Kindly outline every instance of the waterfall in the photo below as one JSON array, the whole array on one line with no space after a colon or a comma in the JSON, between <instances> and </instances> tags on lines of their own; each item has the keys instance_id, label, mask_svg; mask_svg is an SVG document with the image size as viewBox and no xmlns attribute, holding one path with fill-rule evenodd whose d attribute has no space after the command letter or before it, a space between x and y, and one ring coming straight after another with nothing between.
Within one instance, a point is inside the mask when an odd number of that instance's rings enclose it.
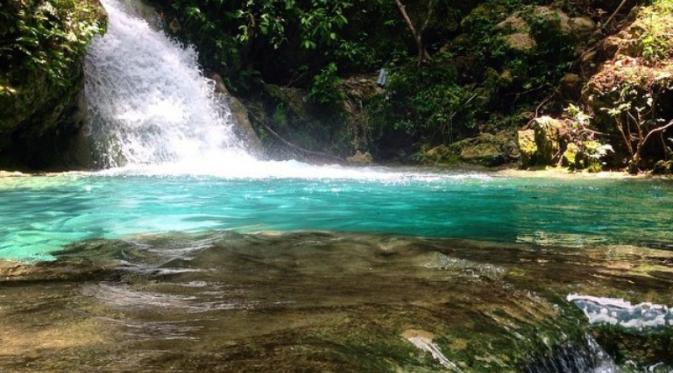
<instances>
[{"instance_id":1,"label":"waterfall","mask_svg":"<svg viewBox=\"0 0 673 373\"><path fill-rule=\"evenodd\" d=\"M167 37L163 32L154 28L129 5L117 0L102 0L109 17L107 34L92 41L85 65L86 80L85 87L89 119L87 128L92 140L96 162L105 168L134 165L152 165L170 163L226 162L229 158L247 158L244 146L234 133L231 113L214 91L214 82L204 77L197 62L197 55L193 48L183 46Z\"/></svg>"},{"instance_id":2,"label":"waterfall","mask_svg":"<svg viewBox=\"0 0 673 373\"><path fill-rule=\"evenodd\" d=\"M98 174L179 175L215 176L230 178L262 178L361 179L391 181L404 181L412 179L434 180L448 176L416 171L392 171L379 167L352 168L335 165L316 166L294 161L259 161L247 152L244 142L235 135L232 115L222 97L215 93L215 83L204 76L198 64L196 51L173 40L148 21L153 16L135 0L101 0L108 14L108 29L105 35L95 38L88 51L85 66L85 95L87 100L88 120L85 130L93 150L93 157L98 166L104 169ZM448 177L464 178L472 176L456 174Z\"/></svg>"}]
</instances>

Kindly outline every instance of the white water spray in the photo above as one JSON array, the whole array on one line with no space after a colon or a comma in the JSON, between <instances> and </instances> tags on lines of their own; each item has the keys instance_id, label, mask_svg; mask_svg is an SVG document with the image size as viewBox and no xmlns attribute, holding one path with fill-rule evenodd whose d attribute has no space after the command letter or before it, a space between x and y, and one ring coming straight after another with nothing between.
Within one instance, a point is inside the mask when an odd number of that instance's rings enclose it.
<instances>
[{"instance_id":1,"label":"white water spray","mask_svg":"<svg viewBox=\"0 0 673 373\"><path fill-rule=\"evenodd\" d=\"M109 17L108 32L92 42L86 62L86 94L88 102L90 126L98 161L105 167L157 164L174 162L205 163L212 161L222 162L231 157L248 157L241 142L233 133L233 124L229 110L216 96L213 82L203 76L199 68L195 51L177 44L160 31L155 30L129 7L118 0L102 0Z\"/></svg>"}]
</instances>

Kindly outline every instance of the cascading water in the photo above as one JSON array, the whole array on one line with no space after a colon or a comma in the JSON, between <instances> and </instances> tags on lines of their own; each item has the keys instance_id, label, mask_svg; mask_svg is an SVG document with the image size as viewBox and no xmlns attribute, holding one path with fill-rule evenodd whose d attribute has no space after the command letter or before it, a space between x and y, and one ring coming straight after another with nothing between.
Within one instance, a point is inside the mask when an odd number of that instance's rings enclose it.
<instances>
[{"instance_id":1,"label":"cascading water","mask_svg":"<svg viewBox=\"0 0 673 373\"><path fill-rule=\"evenodd\" d=\"M97 38L90 47L86 63L86 96L88 101L89 125L97 161L104 167L111 167L182 162L187 163L215 161L224 162L231 157L246 157L244 146L234 134L230 112L214 91L214 83L202 75L197 62L197 55L193 49L180 46L160 31L155 30L130 7L118 0L102 0L109 17L108 30L105 36Z\"/></svg>"},{"instance_id":2,"label":"cascading water","mask_svg":"<svg viewBox=\"0 0 673 373\"><path fill-rule=\"evenodd\" d=\"M379 168L351 168L334 165L326 166L315 166L295 161L260 161L248 153L245 144L235 135L233 119L226 103L215 91L214 82L204 77L198 65L196 51L172 40L145 20L147 13L136 9L137 3L120 0L101 0L108 13L108 29L105 35L94 40L88 52L86 63L86 80L85 91L88 103L88 127L94 154L94 158L105 174L180 175L204 175L231 178L259 178L360 179L394 181L414 179L436 179L441 177L427 172L392 171ZM462 177L466 175L445 175L440 178Z\"/></svg>"}]
</instances>

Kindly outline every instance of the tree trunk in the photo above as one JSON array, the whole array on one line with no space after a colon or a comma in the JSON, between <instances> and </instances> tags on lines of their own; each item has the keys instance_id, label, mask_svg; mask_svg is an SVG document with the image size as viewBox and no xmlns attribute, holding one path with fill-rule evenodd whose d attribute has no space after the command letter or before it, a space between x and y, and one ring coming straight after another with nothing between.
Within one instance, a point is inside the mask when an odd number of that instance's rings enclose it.
<instances>
[{"instance_id":1,"label":"tree trunk","mask_svg":"<svg viewBox=\"0 0 673 373\"><path fill-rule=\"evenodd\" d=\"M430 59L429 55L423 43L422 36L422 30L417 30L413 22L406 11L405 5L399 0L395 0L398 8L413 36L415 41L418 53L418 64L420 65L426 62ZM430 5L428 16L429 21L430 12L432 11L432 5Z\"/></svg>"}]
</instances>

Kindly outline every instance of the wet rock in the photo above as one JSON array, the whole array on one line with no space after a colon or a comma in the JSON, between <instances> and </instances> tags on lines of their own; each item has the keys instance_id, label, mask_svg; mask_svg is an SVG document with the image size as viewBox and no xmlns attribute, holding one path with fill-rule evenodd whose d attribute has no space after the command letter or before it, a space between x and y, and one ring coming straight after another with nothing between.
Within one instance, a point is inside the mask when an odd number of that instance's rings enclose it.
<instances>
[{"instance_id":1,"label":"wet rock","mask_svg":"<svg viewBox=\"0 0 673 373\"><path fill-rule=\"evenodd\" d=\"M245 145L252 154L259 156L264 155L264 149L262 143L250 121L249 114L247 108L242 104L240 100L231 94L226 87L220 75L215 73L210 76L215 82L215 86L216 92L220 93L231 111L232 116L237 125L236 124L235 131L240 139L244 141Z\"/></svg>"},{"instance_id":2,"label":"wet rock","mask_svg":"<svg viewBox=\"0 0 673 373\"><path fill-rule=\"evenodd\" d=\"M346 159L350 163L360 165L367 165L373 163L373 158L369 152L363 152L359 150L354 154Z\"/></svg>"},{"instance_id":3,"label":"wet rock","mask_svg":"<svg viewBox=\"0 0 673 373\"><path fill-rule=\"evenodd\" d=\"M176 18L173 18L170 22L168 26L169 28L173 34L178 34L181 30L182 28L179 22Z\"/></svg>"},{"instance_id":4,"label":"wet rock","mask_svg":"<svg viewBox=\"0 0 673 373\"><path fill-rule=\"evenodd\" d=\"M671 251L625 246L580 247L570 250L547 246L359 234L316 232L240 234L231 231L193 234L176 233L136 237L125 241L97 240L74 244L47 265L65 269L64 260L76 271L78 261L87 269L86 259L109 258L121 266L113 277L32 278L21 283L1 283L0 306L2 353L0 371L76 371L83 366L99 370L122 371L142 370L155 371L343 370L354 371L529 371L589 371L597 362L593 343L587 346L587 331L594 331L581 310L565 298L570 293L640 296L642 301L671 304ZM627 356L654 358L670 356L670 338L625 338L618 329L615 336L598 340L618 341L624 346L609 351L640 351ZM18 276L21 265L10 263L0 265Z\"/></svg>"}]
</instances>

